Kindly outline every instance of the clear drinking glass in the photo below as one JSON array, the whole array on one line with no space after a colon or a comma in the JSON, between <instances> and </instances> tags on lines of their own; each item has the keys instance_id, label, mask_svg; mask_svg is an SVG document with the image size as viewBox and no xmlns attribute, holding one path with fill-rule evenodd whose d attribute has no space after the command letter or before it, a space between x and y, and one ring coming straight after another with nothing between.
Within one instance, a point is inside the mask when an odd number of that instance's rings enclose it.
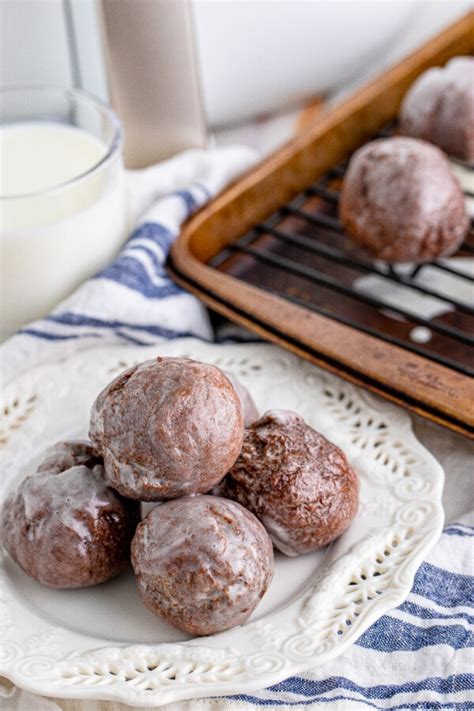
<instances>
[{"instance_id":1,"label":"clear drinking glass","mask_svg":"<svg viewBox=\"0 0 474 711\"><path fill-rule=\"evenodd\" d=\"M1 338L6 337L28 322L45 315L87 278L102 268L116 255L125 237L127 224L121 126L110 106L81 90L57 88L43 85L18 85L0 90L0 158L1 170L0 195L0 298ZM30 167L33 156L36 170Z\"/></svg>"}]
</instances>

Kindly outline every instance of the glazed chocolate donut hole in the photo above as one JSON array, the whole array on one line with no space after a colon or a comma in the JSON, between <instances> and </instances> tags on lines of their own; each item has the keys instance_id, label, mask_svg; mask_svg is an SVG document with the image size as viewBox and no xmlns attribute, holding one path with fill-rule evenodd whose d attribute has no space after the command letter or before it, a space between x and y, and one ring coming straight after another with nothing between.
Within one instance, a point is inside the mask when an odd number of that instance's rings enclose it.
<instances>
[{"instance_id":1,"label":"glazed chocolate donut hole","mask_svg":"<svg viewBox=\"0 0 474 711\"><path fill-rule=\"evenodd\" d=\"M245 623L265 593L273 576L273 554L271 542L264 528L255 516L237 503L212 496L195 496L167 502L154 508L138 526L132 545L132 562L139 591L147 608L175 627L192 635L209 635Z\"/></svg>"},{"instance_id":2,"label":"glazed chocolate donut hole","mask_svg":"<svg viewBox=\"0 0 474 711\"><path fill-rule=\"evenodd\" d=\"M368 251L376 258L390 262L425 262L454 253L462 242L469 228L469 219L466 213L464 197L459 184L442 152L433 145L411 138L396 137L372 141L361 148L352 156L342 187L339 208L340 218L347 233L353 241Z\"/></svg>"},{"instance_id":3,"label":"glazed chocolate donut hole","mask_svg":"<svg viewBox=\"0 0 474 711\"><path fill-rule=\"evenodd\" d=\"M140 518L138 503L123 498L106 484L103 477L103 466L91 446L83 441L60 442L50 450L35 474L24 479L16 490L7 497L2 512L2 525L3 545L14 561L31 577L46 586L54 588L79 588L92 586L103 582L123 571L129 565L131 541Z\"/></svg>"},{"instance_id":4,"label":"glazed chocolate donut hole","mask_svg":"<svg viewBox=\"0 0 474 711\"><path fill-rule=\"evenodd\" d=\"M68 440L66 441L60 441L47 450L45 457L38 466L36 472L42 472L59 473L75 466L83 465L92 470L97 465L103 466L103 460L91 444L85 440Z\"/></svg>"},{"instance_id":5,"label":"glazed chocolate donut hole","mask_svg":"<svg viewBox=\"0 0 474 711\"><path fill-rule=\"evenodd\" d=\"M167 358L159 357L131 368L120 375L101 392L92 407L90 431L91 440L104 459L106 480L124 496L144 501L156 501L205 492L222 479L235 461L241 449L244 426L242 406L239 396L227 377L216 367L184 358Z\"/></svg>"},{"instance_id":6,"label":"glazed chocolate donut hole","mask_svg":"<svg viewBox=\"0 0 474 711\"><path fill-rule=\"evenodd\" d=\"M358 478L340 449L306 424L302 417L290 411L274 410L264 414L262 418L246 429L241 453L236 463L227 476L212 492L238 502L253 512L266 528L275 546L286 555L293 556L318 550L340 536L351 523L357 512L359 487Z\"/></svg>"},{"instance_id":7,"label":"glazed chocolate donut hole","mask_svg":"<svg viewBox=\"0 0 474 711\"><path fill-rule=\"evenodd\" d=\"M443 67L431 68L422 74L411 86L404 98L400 110L400 131L405 135L426 140L436 145L449 155L470 163L474 162L474 57L463 56L454 58Z\"/></svg>"}]
</instances>

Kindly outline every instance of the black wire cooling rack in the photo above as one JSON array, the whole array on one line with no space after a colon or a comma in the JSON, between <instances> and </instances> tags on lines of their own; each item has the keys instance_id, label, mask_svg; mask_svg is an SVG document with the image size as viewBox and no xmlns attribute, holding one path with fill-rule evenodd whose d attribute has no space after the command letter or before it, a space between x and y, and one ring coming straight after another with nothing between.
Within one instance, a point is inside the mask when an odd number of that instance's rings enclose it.
<instances>
[{"instance_id":1,"label":"black wire cooling rack","mask_svg":"<svg viewBox=\"0 0 474 711\"><path fill-rule=\"evenodd\" d=\"M418 354L466 375L474 375L472 346L474 342L474 291L473 287L474 239L472 227L466 240L454 256L421 265L390 265L372 260L348 239L337 216L340 186L347 166L347 160L329 171L295 198L210 260L209 265L303 307ZM372 138L389 137L397 131L393 123L375 134ZM474 198L474 194L466 190L465 196Z\"/></svg>"}]
</instances>

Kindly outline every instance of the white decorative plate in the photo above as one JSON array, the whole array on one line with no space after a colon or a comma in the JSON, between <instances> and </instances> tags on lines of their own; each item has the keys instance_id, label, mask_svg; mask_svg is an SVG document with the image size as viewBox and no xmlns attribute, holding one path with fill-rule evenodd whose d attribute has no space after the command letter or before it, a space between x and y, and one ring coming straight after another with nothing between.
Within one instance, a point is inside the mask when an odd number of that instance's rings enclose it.
<instances>
[{"instance_id":1,"label":"white decorative plate","mask_svg":"<svg viewBox=\"0 0 474 711\"><path fill-rule=\"evenodd\" d=\"M5 554L0 602L0 674L29 691L49 696L115 700L139 706L158 706L175 700L253 691L341 655L379 616L401 603L408 594L416 570L440 534L443 520L441 501L444 471L414 436L406 413L271 345L212 346L195 340L183 340L147 348L121 347L83 351L65 362L37 367L7 387L3 393L1 441L3 446L4 494L35 467L46 448L61 438L82 437L87 433L89 408L98 391L125 367L156 355L186 355L216 364L235 374L251 391L260 410L285 407L301 413L308 422L344 449L361 479L361 508L351 528L332 546L321 552L291 559L277 553L275 578L248 625L206 638L189 639L151 614L139 599L131 572L103 585L78 591L49 590L29 579Z\"/></svg>"}]
</instances>

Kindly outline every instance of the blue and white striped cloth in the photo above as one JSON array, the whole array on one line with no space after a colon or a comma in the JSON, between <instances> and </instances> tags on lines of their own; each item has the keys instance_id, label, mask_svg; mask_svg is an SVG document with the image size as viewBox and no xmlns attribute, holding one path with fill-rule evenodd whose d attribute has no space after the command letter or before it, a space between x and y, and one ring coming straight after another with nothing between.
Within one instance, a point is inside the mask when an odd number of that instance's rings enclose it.
<instances>
[{"instance_id":1,"label":"blue and white striped cloth","mask_svg":"<svg viewBox=\"0 0 474 711\"><path fill-rule=\"evenodd\" d=\"M343 656L328 664L259 692L222 699L209 699L169 705L167 711L228 711L274 707L278 709L382 710L401 711L440 709L447 711L474 711L474 513L447 527L429 558L420 568L407 601L374 624ZM148 345L165 339L188 335L211 339L212 333L206 311L198 301L171 282L164 269L165 258L183 220L252 163L256 157L249 150L228 148L210 152L191 151L153 168L130 175L131 200L137 226L115 261L81 287L49 316L24 328L1 348L3 374L6 381L34 364L61 358L78 349L96 344L127 343ZM95 711L102 708L101 704L42 700L18 690L5 700L5 709L54 711L60 708Z\"/></svg>"}]
</instances>

